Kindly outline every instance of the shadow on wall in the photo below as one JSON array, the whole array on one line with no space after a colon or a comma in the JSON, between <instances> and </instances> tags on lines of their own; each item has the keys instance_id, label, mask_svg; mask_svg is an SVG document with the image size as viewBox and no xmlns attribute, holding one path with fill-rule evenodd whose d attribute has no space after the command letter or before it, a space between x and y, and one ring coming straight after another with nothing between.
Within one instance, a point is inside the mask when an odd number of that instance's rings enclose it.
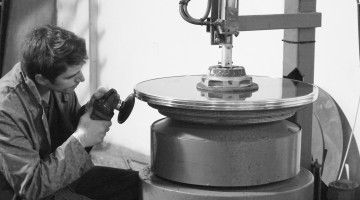
<instances>
[{"instance_id":1,"label":"shadow on wall","mask_svg":"<svg viewBox=\"0 0 360 200\"><path fill-rule=\"evenodd\" d=\"M9 10L9 18L6 36L5 46L5 50L3 68L2 75L6 74L13 66L15 64L19 62L22 42L25 35L35 27L44 24L55 24L56 20L56 0L11 0Z\"/></svg>"}]
</instances>

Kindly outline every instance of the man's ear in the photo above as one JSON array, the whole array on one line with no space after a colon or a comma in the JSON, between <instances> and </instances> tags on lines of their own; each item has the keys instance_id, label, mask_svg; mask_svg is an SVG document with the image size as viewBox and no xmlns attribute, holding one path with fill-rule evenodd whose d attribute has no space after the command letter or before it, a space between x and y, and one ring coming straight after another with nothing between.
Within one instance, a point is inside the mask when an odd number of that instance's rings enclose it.
<instances>
[{"instance_id":1,"label":"man's ear","mask_svg":"<svg viewBox=\"0 0 360 200\"><path fill-rule=\"evenodd\" d=\"M46 86L51 83L50 82L50 81L42 75L40 74L36 74L34 78L35 78L35 82L38 84L43 85L41 86Z\"/></svg>"}]
</instances>

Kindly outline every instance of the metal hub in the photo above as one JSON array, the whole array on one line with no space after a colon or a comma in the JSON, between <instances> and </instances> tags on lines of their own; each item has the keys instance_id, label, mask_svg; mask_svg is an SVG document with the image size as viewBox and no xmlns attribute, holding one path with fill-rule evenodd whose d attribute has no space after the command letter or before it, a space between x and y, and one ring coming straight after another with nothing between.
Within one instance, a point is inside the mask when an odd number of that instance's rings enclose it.
<instances>
[{"instance_id":1,"label":"metal hub","mask_svg":"<svg viewBox=\"0 0 360 200\"><path fill-rule=\"evenodd\" d=\"M251 94L252 91L256 91L258 89L258 85L252 81L252 77L246 75L244 67L239 66L223 67L218 65L216 66L209 67L209 74L202 77L200 82L197 84L197 88L202 91L223 92L238 92Z\"/></svg>"}]
</instances>

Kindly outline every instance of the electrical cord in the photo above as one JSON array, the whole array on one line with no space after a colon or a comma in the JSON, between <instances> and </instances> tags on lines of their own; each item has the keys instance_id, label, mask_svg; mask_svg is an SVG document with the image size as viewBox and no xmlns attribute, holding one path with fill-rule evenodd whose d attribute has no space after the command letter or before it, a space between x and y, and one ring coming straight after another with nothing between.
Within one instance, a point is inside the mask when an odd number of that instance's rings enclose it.
<instances>
[{"instance_id":1,"label":"electrical cord","mask_svg":"<svg viewBox=\"0 0 360 200\"><path fill-rule=\"evenodd\" d=\"M322 176L324 167L325 159L326 161L327 152L326 145L324 137L324 132L318 116L316 113L313 113L313 114L315 117L319 126L321 134L322 143L322 147L323 153L322 158L321 169L320 176Z\"/></svg>"},{"instance_id":2,"label":"electrical cord","mask_svg":"<svg viewBox=\"0 0 360 200\"><path fill-rule=\"evenodd\" d=\"M342 174L347 158L348 154L351 144L354 133L354 129L356 128L356 124L359 111L360 101L360 95L359 97L357 107L357 109L354 122L351 132L350 137L349 135L349 140L347 145L346 150L343 161L342 162L339 172L337 180L340 180Z\"/></svg>"},{"instance_id":3,"label":"electrical cord","mask_svg":"<svg viewBox=\"0 0 360 200\"><path fill-rule=\"evenodd\" d=\"M204 16L199 19L193 18L189 13L187 9L188 3L191 1L189 0L181 0L179 3L179 11L182 18L186 21L192 24L199 25L211 25L211 22L205 20L207 19L211 9L211 0L208 0L207 5L206 11L204 15Z\"/></svg>"},{"instance_id":4,"label":"electrical cord","mask_svg":"<svg viewBox=\"0 0 360 200\"><path fill-rule=\"evenodd\" d=\"M207 4L206 11L202 18L200 18L201 21L205 21L208 17L209 13L210 15L211 4L211 0L208 0Z\"/></svg>"}]
</instances>

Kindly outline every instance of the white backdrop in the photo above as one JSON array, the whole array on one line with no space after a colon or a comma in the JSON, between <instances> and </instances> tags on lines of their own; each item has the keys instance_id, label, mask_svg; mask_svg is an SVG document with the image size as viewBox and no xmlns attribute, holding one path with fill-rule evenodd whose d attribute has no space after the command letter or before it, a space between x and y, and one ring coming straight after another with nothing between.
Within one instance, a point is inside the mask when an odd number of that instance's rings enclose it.
<instances>
[{"instance_id":1,"label":"white backdrop","mask_svg":"<svg viewBox=\"0 0 360 200\"><path fill-rule=\"evenodd\" d=\"M205 31L205 27L197 26L185 22L180 16L178 10L178 1L172 0L140 1L98 0L98 56L97 60L100 71L98 75L101 86L117 89L123 99L130 94L137 83L148 79L174 75L197 74L205 74L208 66L216 64L220 59L221 53L217 46L210 46L210 35ZM360 72L358 51L356 2L351 0L341 1L333 1L317 0L317 10L323 15L321 28L317 28L315 54L315 84L323 88L333 96L343 109L351 125L354 121L357 102L360 92L359 78ZM279 30L267 31L242 32L234 40L233 59L235 64L245 66L248 74L276 77L282 77L283 31ZM122 145L139 152L150 155L150 125L162 116L145 103L137 100L133 113L125 124L118 125L114 116L113 126L106 138L108 142ZM71 1L58 0L58 23L78 33L88 24L88 19L82 16L88 16L88 5L86 0ZM262 0L240 0L240 15L283 13L283 0L266 1ZM189 3L189 12L194 16L202 16L206 6L206 1L194 0ZM77 91L82 102L87 101L89 89L87 81ZM78 4L77 12L69 17L69 9L74 7L74 1ZM88 76L88 67L84 72Z\"/></svg>"}]
</instances>

